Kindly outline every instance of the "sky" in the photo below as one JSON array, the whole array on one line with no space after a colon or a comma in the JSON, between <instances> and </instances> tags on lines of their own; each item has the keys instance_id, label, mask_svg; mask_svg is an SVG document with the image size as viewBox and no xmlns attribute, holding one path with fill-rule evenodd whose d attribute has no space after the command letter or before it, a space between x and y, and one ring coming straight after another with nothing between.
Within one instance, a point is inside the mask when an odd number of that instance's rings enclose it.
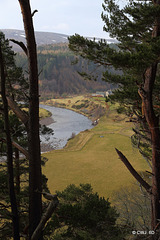
<instances>
[{"instance_id":1,"label":"sky","mask_svg":"<svg viewBox=\"0 0 160 240\"><path fill-rule=\"evenodd\" d=\"M34 29L37 31L50 32L61 33L69 35L72 35L76 33L83 36L92 37L107 38L109 37L107 33L103 31L104 23L101 18L101 14L103 10L102 6L103 0L30 0L32 11L36 9L39 11L34 16ZM23 30L23 25L21 12L18 0L0 0L0 29L16 29Z\"/></svg>"}]
</instances>

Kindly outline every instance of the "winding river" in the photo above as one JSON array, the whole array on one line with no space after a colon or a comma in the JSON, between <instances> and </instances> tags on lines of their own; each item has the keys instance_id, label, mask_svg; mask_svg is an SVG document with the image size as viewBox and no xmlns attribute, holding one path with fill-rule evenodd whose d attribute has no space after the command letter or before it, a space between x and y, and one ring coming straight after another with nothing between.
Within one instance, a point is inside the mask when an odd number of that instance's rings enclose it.
<instances>
[{"instance_id":1,"label":"winding river","mask_svg":"<svg viewBox=\"0 0 160 240\"><path fill-rule=\"evenodd\" d=\"M41 141L42 143L50 145L53 149L61 149L66 145L68 138L69 138L74 134L78 134L78 133L87 129L91 129L93 127L92 122L92 121L85 116L83 115L67 109L44 105L40 105L40 107L45 109L51 112L54 122L47 126L50 128L54 131L54 135L48 136L44 136L46 137L41 136Z\"/></svg>"}]
</instances>

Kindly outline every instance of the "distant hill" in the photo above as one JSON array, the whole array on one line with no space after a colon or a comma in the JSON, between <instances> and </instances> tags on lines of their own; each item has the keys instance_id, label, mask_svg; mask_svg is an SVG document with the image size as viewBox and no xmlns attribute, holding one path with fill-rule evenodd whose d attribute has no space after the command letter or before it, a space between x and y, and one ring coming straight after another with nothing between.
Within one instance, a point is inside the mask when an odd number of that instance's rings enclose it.
<instances>
[{"instance_id":1,"label":"distant hill","mask_svg":"<svg viewBox=\"0 0 160 240\"><path fill-rule=\"evenodd\" d=\"M57 44L44 45L38 47L38 66L40 74L39 76L40 92L42 98L52 98L58 96L65 96L71 94L81 94L90 92L91 93L98 91L107 91L108 89L112 89L112 85L102 81L102 74L104 71L104 67L98 67L93 63L88 63L88 61L82 58L75 56L74 53L69 50L67 43L59 43ZM25 54L21 52L17 54L16 59L18 67L19 66L26 70L27 66L27 60ZM85 80L78 72L92 73L93 77L89 80ZM96 77L97 81L92 80Z\"/></svg>"},{"instance_id":2,"label":"distant hill","mask_svg":"<svg viewBox=\"0 0 160 240\"><path fill-rule=\"evenodd\" d=\"M35 32L36 39L37 45L37 46L50 44L57 43L67 43L68 41L68 36L64 34L55 33L47 32ZM14 40L20 41L24 43L26 42L25 37L25 32L23 30L7 29L1 29L0 31L2 31L5 35L6 38L11 39L16 39ZM21 48L17 45L11 42L11 46L12 45L14 50L17 51L21 51Z\"/></svg>"},{"instance_id":3,"label":"distant hill","mask_svg":"<svg viewBox=\"0 0 160 240\"><path fill-rule=\"evenodd\" d=\"M35 33L37 45L38 46L57 43L68 43L68 37L70 36L63 34L48 32L41 32L35 31ZM25 33L23 30L9 29L1 29L0 31L1 31L5 34L6 38L10 39L14 39L18 41L21 41L25 43ZM21 51L20 47L15 44L11 42L11 46L12 45L14 50L17 51ZM106 39L107 42L111 43L115 43L117 41L113 39ZM87 37L90 39L93 39L89 37ZM96 40L101 40L97 38Z\"/></svg>"},{"instance_id":4,"label":"distant hill","mask_svg":"<svg viewBox=\"0 0 160 240\"><path fill-rule=\"evenodd\" d=\"M92 93L98 91L107 91L108 89L112 89L112 85L102 81L104 68L102 67L97 68L97 66L92 63L88 64L88 61L81 58L77 58L74 53L69 50L68 45L68 35L56 33L46 32L36 32L35 33L38 49L38 68L41 73L39 77L40 93L42 98L52 98L58 96L64 96L69 94L73 94ZM6 38L10 39L14 39L21 42L26 43L24 30L6 29L1 30L4 33ZM19 66L26 70L27 66L27 62L26 57L19 46L11 42L12 47L17 53L16 59L18 66ZM89 80L84 80L84 78L77 73L82 72L92 73L93 77ZM115 40L105 39L114 46ZM77 65L72 63L78 60ZM92 80L95 78L96 75L97 81ZM95 39L98 41L99 39Z\"/></svg>"}]
</instances>

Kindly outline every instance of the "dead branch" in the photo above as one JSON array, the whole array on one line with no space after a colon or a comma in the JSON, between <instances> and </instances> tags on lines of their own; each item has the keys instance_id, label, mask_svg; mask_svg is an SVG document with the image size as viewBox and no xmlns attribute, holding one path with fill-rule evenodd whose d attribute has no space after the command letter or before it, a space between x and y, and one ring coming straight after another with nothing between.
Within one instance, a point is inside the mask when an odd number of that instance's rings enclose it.
<instances>
[{"instance_id":1,"label":"dead branch","mask_svg":"<svg viewBox=\"0 0 160 240\"><path fill-rule=\"evenodd\" d=\"M8 104L9 106L12 110L17 116L24 124L27 128L28 122L28 116L25 112L21 110L15 101L14 101L9 97L7 97Z\"/></svg>"},{"instance_id":2,"label":"dead branch","mask_svg":"<svg viewBox=\"0 0 160 240\"><path fill-rule=\"evenodd\" d=\"M19 151L25 155L27 159L29 159L29 155L28 151L21 146L17 143L16 142L12 142L12 145L18 149Z\"/></svg>"},{"instance_id":3,"label":"dead branch","mask_svg":"<svg viewBox=\"0 0 160 240\"><path fill-rule=\"evenodd\" d=\"M149 171L145 170L147 171L145 172L149 174L153 176L155 175Z\"/></svg>"},{"instance_id":4,"label":"dead branch","mask_svg":"<svg viewBox=\"0 0 160 240\"><path fill-rule=\"evenodd\" d=\"M138 173L133 167L125 156L117 149L115 149L117 153L120 158L120 159L125 165L134 178L145 188L147 192L151 194L152 193L151 191L151 187Z\"/></svg>"},{"instance_id":5,"label":"dead branch","mask_svg":"<svg viewBox=\"0 0 160 240\"><path fill-rule=\"evenodd\" d=\"M13 141L12 140L12 145L18 149L19 151L25 155L27 159L29 159L29 155L28 151L21 146L17 143ZM1 143L2 142L6 142L7 141L3 138L0 138Z\"/></svg>"},{"instance_id":6,"label":"dead branch","mask_svg":"<svg viewBox=\"0 0 160 240\"><path fill-rule=\"evenodd\" d=\"M38 12L38 10L34 10L31 16L33 17L36 12Z\"/></svg>"},{"instance_id":7,"label":"dead branch","mask_svg":"<svg viewBox=\"0 0 160 240\"><path fill-rule=\"evenodd\" d=\"M15 39L11 39L9 40L16 44L20 46L26 55L28 55L28 52L26 47L24 43L16 40Z\"/></svg>"}]
</instances>

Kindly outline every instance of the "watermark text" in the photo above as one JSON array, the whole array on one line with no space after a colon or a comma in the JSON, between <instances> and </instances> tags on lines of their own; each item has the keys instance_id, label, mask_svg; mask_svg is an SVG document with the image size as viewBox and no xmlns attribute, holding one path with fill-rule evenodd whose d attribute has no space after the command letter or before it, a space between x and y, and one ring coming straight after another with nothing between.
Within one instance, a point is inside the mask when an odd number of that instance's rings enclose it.
<instances>
[{"instance_id":1,"label":"watermark text","mask_svg":"<svg viewBox=\"0 0 160 240\"><path fill-rule=\"evenodd\" d=\"M143 231L137 230L133 230L132 233L134 235L154 235L155 233L155 231L151 230L150 231L146 231L142 230Z\"/></svg>"}]
</instances>

